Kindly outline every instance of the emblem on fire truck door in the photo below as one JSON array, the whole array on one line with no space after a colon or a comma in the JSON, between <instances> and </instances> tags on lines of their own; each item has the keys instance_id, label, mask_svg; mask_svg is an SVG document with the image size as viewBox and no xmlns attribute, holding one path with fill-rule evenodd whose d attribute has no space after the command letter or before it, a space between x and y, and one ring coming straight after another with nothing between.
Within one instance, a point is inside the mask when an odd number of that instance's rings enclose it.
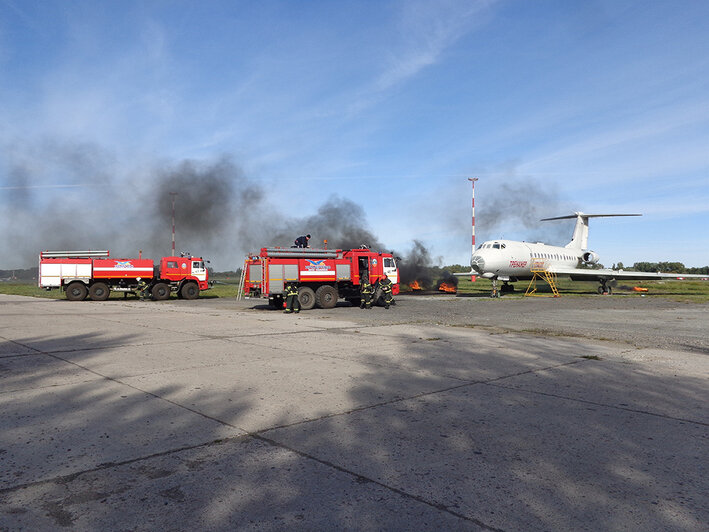
<instances>
[{"instance_id":1,"label":"emblem on fire truck door","mask_svg":"<svg viewBox=\"0 0 709 532\"><path fill-rule=\"evenodd\" d=\"M376 258L373 258L372 261L372 265L375 266L376 266L378 262Z\"/></svg>"}]
</instances>

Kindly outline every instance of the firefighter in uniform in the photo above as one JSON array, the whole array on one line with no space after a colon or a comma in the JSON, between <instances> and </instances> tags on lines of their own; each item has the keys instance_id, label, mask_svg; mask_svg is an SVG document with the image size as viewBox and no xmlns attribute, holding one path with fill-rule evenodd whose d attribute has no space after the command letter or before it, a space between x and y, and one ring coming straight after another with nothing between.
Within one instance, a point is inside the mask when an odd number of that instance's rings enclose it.
<instances>
[{"instance_id":1,"label":"firefighter in uniform","mask_svg":"<svg viewBox=\"0 0 709 532\"><path fill-rule=\"evenodd\" d=\"M138 283L136 291L136 295L139 297L141 301L145 300L146 293L148 289L148 284L143 280L139 278L138 279Z\"/></svg>"},{"instance_id":2,"label":"firefighter in uniform","mask_svg":"<svg viewBox=\"0 0 709 532\"><path fill-rule=\"evenodd\" d=\"M385 305L385 309L389 309L393 301L392 283L385 273L384 276L379 280L379 285L382 291L382 296L384 300Z\"/></svg>"},{"instance_id":3,"label":"firefighter in uniform","mask_svg":"<svg viewBox=\"0 0 709 532\"><path fill-rule=\"evenodd\" d=\"M308 242L312 235L308 234L304 236L300 236L293 242L295 243L295 247L300 248L306 248L310 247Z\"/></svg>"},{"instance_id":4,"label":"firefighter in uniform","mask_svg":"<svg viewBox=\"0 0 709 532\"><path fill-rule=\"evenodd\" d=\"M371 309L372 305L372 300L374 289L368 282L364 281L361 288L361 301L360 308L365 309Z\"/></svg>"},{"instance_id":5,"label":"firefighter in uniform","mask_svg":"<svg viewBox=\"0 0 709 532\"><path fill-rule=\"evenodd\" d=\"M285 287L286 304L286 308L283 313L300 313L300 305L298 297L298 290L294 283L290 283Z\"/></svg>"}]
</instances>

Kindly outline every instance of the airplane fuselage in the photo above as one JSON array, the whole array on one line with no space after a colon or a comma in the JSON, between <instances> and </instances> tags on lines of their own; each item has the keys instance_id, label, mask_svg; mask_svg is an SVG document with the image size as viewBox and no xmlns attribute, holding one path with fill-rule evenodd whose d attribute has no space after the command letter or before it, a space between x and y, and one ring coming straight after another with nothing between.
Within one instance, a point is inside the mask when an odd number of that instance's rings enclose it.
<instances>
[{"instance_id":1,"label":"airplane fuselage","mask_svg":"<svg viewBox=\"0 0 709 532\"><path fill-rule=\"evenodd\" d=\"M551 269L555 267L576 268L581 264L583 251L579 249L571 249L560 246L554 246L541 243L533 243L504 240L491 240L483 243L476 249L471 258L471 268L482 277L507 281L527 280L533 277L532 268Z\"/></svg>"}]
</instances>

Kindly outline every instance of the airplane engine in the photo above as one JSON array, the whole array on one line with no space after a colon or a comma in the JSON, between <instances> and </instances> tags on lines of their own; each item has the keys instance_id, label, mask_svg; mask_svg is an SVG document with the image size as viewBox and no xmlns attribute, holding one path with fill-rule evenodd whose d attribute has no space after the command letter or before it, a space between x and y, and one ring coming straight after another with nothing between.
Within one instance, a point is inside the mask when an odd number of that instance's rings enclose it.
<instances>
[{"instance_id":1,"label":"airplane engine","mask_svg":"<svg viewBox=\"0 0 709 532\"><path fill-rule=\"evenodd\" d=\"M591 264L597 264L600 258L599 255L592 251L587 251L582 255L582 259L584 263Z\"/></svg>"}]
</instances>

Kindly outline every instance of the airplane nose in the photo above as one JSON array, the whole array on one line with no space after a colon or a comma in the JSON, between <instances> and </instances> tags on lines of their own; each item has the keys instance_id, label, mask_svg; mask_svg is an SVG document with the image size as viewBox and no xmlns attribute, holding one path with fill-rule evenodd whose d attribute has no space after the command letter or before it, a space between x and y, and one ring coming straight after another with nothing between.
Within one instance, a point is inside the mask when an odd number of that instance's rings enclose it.
<instances>
[{"instance_id":1,"label":"airplane nose","mask_svg":"<svg viewBox=\"0 0 709 532\"><path fill-rule=\"evenodd\" d=\"M471 267L479 273L482 274L484 271L485 266L485 262L483 258L479 256L474 255L471 259Z\"/></svg>"}]
</instances>

